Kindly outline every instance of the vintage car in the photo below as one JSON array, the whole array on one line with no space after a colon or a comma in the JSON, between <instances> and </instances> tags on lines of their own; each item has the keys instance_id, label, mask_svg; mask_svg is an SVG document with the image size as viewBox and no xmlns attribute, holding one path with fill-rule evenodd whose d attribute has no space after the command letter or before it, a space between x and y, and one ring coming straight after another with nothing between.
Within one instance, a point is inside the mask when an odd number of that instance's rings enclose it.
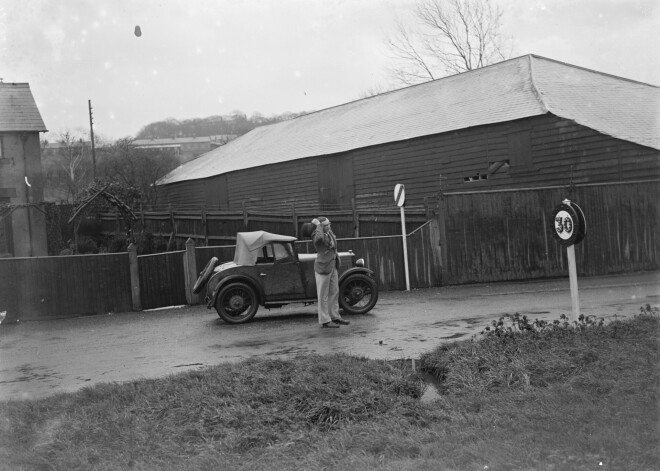
<instances>
[{"instance_id":1,"label":"vintage car","mask_svg":"<svg viewBox=\"0 0 660 471\"><path fill-rule=\"evenodd\" d=\"M290 303L314 304L317 300L314 266L316 254L297 253L295 237L274 234L262 231L238 233L234 261L218 264L218 259L214 256L202 271L193 288L193 293L200 293L206 285L206 302L209 309L214 307L221 318L229 323L236 324L251 321L256 313L259 305L269 308L280 307ZM353 252L339 252L341 263L339 271L340 309L349 314L365 314L373 308L378 298L378 288L373 271L365 268L363 259L355 259Z\"/></svg>"}]
</instances>

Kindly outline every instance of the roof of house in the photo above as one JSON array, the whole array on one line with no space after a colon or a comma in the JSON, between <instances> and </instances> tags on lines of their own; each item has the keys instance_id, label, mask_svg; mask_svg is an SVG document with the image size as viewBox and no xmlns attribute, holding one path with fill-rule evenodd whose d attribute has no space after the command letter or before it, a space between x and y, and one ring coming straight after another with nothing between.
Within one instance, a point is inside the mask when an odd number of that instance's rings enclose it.
<instances>
[{"instance_id":1,"label":"roof of house","mask_svg":"<svg viewBox=\"0 0 660 471\"><path fill-rule=\"evenodd\" d=\"M25 131L46 132L47 130L41 116L31 92L28 83L4 83L0 82L0 132L12 132Z\"/></svg>"},{"instance_id":2,"label":"roof of house","mask_svg":"<svg viewBox=\"0 0 660 471\"><path fill-rule=\"evenodd\" d=\"M503 122L550 113L576 122L604 134L660 150L660 87L653 86L533 55L527 55L486 67L363 99L255 129L222 147L210 151L178 167L157 182L162 185L186 180L199 179L243 169L309 157L339 153L365 147L483 125Z\"/></svg>"}]
</instances>

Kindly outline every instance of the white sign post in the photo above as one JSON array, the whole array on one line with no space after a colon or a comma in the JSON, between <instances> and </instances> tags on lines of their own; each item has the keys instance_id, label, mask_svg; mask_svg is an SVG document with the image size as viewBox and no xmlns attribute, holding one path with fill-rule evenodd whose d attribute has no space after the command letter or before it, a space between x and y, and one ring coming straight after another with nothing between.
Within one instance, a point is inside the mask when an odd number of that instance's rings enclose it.
<instances>
[{"instance_id":1,"label":"white sign post","mask_svg":"<svg viewBox=\"0 0 660 471\"><path fill-rule=\"evenodd\" d=\"M576 322L579 318L580 314L579 298L575 252L575 245L583 240L586 230L586 223L584 214L579 206L566 198L553 212L553 223L556 236L561 245L566 246L569 272L569 279L573 317Z\"/></svg>"},{"instance_id":2,"label":"white sign post","mask_svg":"<svg viewBox=\"0 0 660 471\"><path fill-rule=\"evenodd\" d=\"M404 206L405 204L405 186L402 184L396 184L394 191L394 198L396 203L400 208L402 231L405 276L406 284L406 290L410 291L409 271L407 247L407 241Z\"/></svg>"}]
</instances>

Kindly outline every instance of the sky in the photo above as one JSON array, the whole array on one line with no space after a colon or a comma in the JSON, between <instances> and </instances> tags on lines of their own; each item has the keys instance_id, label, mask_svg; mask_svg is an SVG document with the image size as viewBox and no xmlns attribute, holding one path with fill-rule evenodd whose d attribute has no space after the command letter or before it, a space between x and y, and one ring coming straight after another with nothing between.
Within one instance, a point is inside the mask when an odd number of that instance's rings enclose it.
<instances>
[{"instance_id":1,"label":"sky","mask_svg":"<svg viewBox=\"0 0 660 471\"><path fill-rule=\"evenodd\" d=\"M257 112L266 115L318 110L357 100L367 90L392 83L387 70L393 59L385 44L397 18L406 18L416 0L6 0L0 0L0 77L5 82L28 82L49 132L44 137L54 141L64 131L89 133L88 99L92 101L95 135L110 140L136 135L145 125L169 118L180 120L230 114L239 109L249 116ZM502 11L502 33L512 40L513 57L534 54L587 68L660 86L660 1L654 0L496 0ZM134 34L138 25L142 35Z\"/></svg>"}]
</instances>

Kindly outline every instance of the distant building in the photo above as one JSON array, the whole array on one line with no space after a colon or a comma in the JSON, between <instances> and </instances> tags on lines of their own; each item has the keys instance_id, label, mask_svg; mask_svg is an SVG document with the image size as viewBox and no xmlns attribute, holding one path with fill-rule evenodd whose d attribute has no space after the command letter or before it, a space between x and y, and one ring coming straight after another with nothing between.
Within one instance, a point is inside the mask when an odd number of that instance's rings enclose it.
<instances>
[{"instance_id":1,"label":"distant building","mask_svg":"<svg viewBox=\"0 0 660 471\"><path fill-rule=\"evenodd\" d=\"M44 182L40 146L40 132L47 131L29 87L27 83L0 83L0 256L7 257L47 256L46 218L42 207Z\"/></svg>"},{"instance_id":2,"label":"distant building","mask_svg":"<svg viewBox=\"0 0 660 471\"><path fill-rule=\"evenodd\" d=\"M215 136L195 137L157 138L149 139L137 139L133 142L136 147L146 149L151 149L172 150L177 157L182 163L193 159L200 155L223 145L236 138L236 135L213 135Z\"/></svg>"}]
</instances>

